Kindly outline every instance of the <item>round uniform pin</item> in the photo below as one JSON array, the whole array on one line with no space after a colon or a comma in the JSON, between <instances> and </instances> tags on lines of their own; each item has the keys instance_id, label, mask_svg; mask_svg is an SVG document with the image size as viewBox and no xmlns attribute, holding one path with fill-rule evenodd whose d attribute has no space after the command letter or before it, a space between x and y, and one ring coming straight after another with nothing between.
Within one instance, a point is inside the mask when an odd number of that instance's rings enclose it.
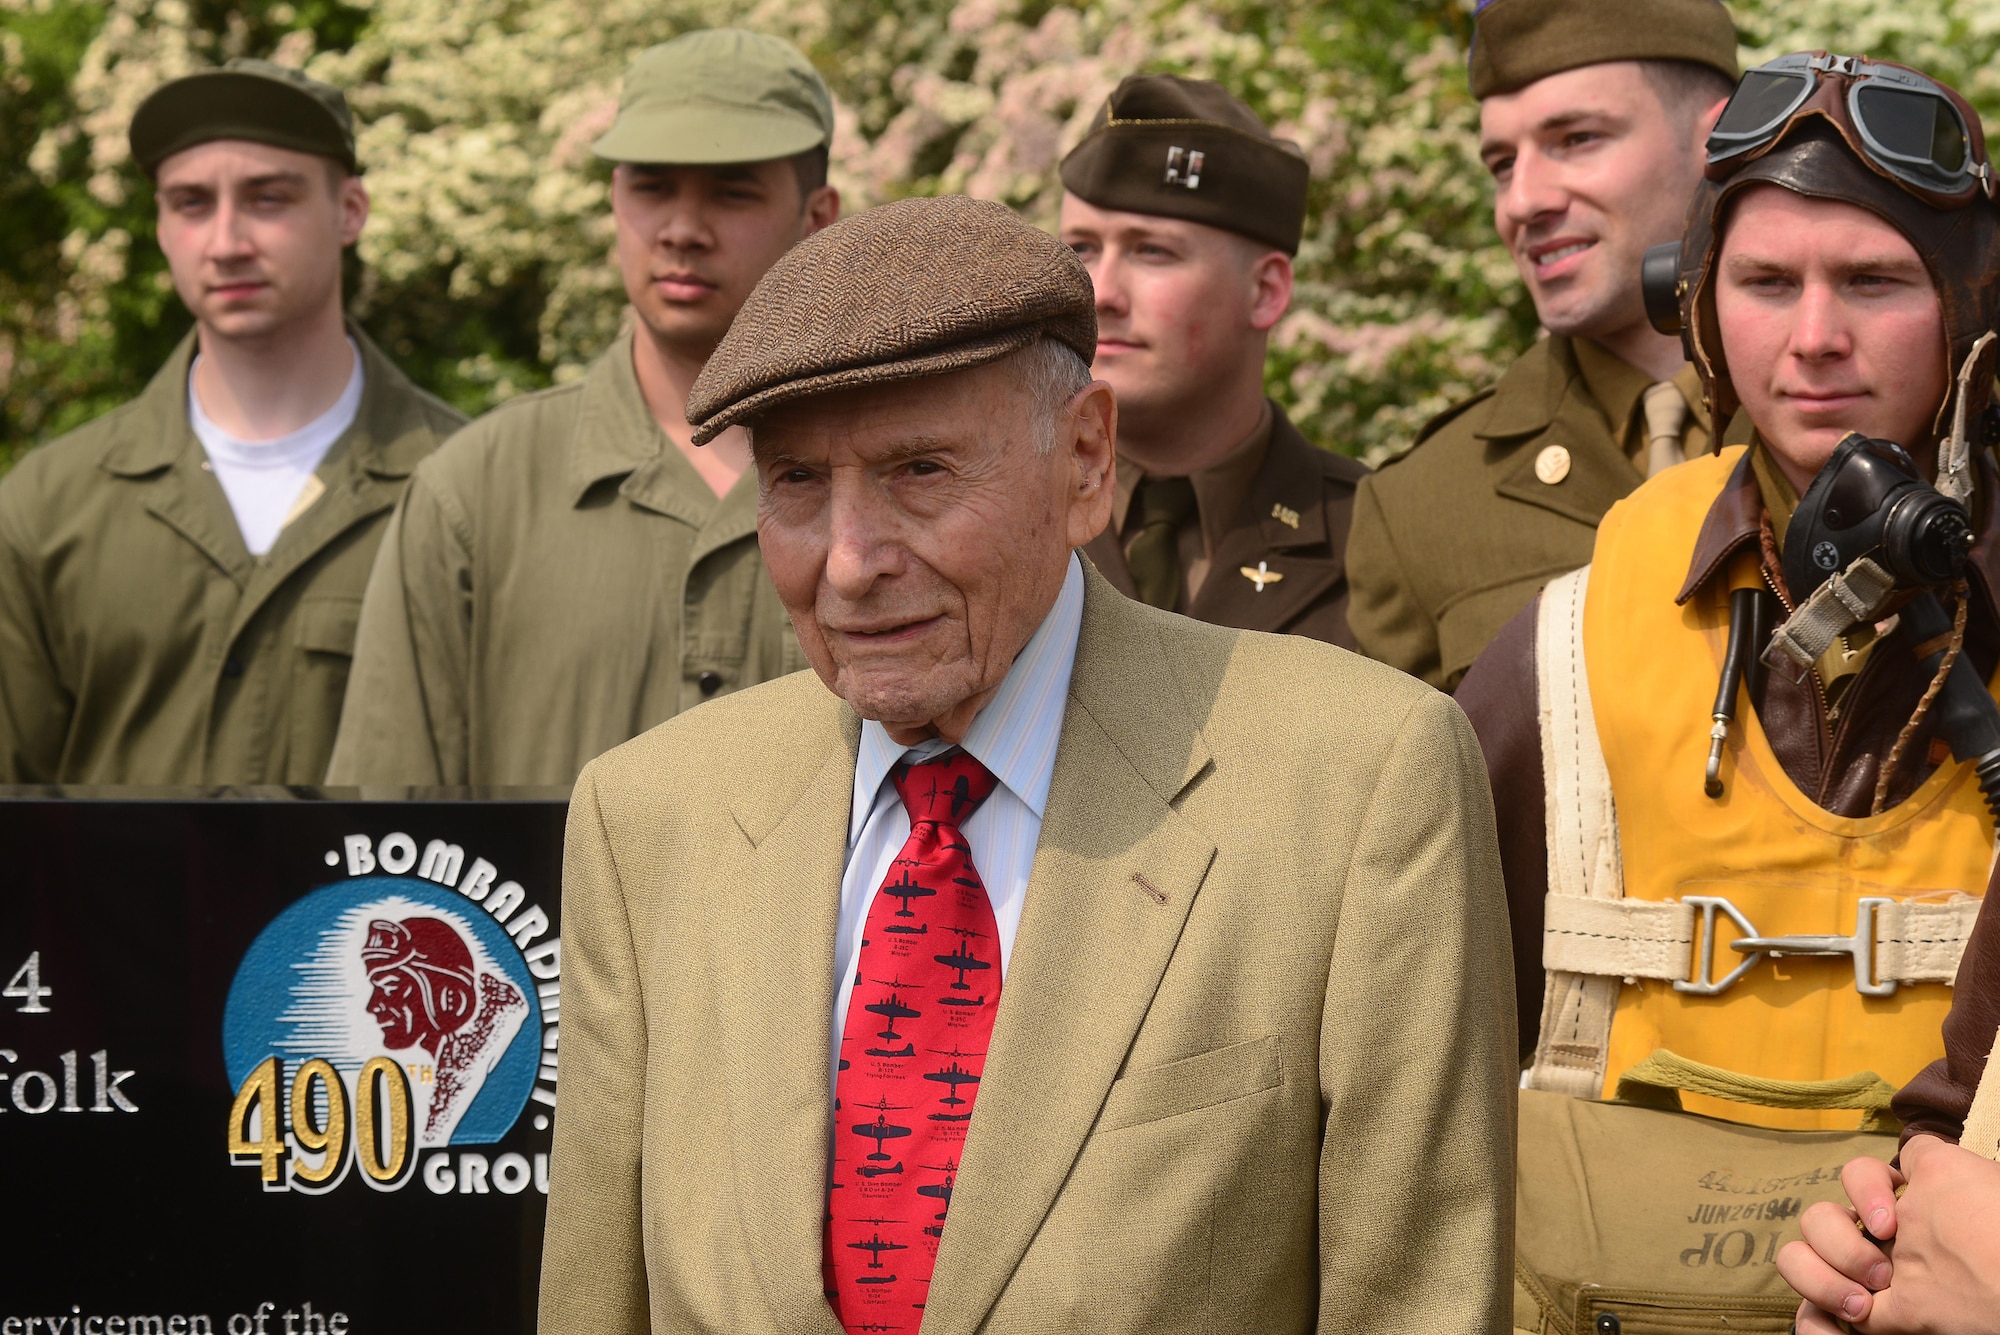
<instances>
[{"instance_id":1,"label":"round uniform pin","mask_svg":"<svg viewBox=\"0 0 2000 1335\"><path fill-rule=\"evenodd\" d=\"M1545 484L1553 485L1560 483L1568 476L1571 466L1571 457L1569 451L1561 445L1550 445L1543 449L1536 458L1534 469L1539 480Z\"/></svg>"}]
</instances>

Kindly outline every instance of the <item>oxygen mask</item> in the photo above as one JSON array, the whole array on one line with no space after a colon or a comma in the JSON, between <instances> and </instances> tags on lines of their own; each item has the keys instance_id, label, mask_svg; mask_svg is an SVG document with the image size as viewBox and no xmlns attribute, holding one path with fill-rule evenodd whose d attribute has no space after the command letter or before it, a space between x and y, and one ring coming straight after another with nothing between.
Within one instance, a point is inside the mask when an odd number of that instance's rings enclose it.
<instances>
[{"instance_id":1,"label":"oxygen mask","mask_svg":"<svg viewBox=\"0 0 2000 1335\"><path fill-rule=\"evenodd\" d=\"M1911 456L1897 443L1849 433L1805 492L1787 529L1782 569L1792 598L1808 606L1828 580L1868 560L1881 572L1871 578L1893 593L1947 587L1961 577L1974 539L1970 518L1961 506L1922 480ZM1798 666L1796 657L1783 664L1766 653L1771 667ZM1809 668L1819 655L1815 652L1802 666ZM1798 680L1803 670L1787 674Z\"/></svg>"},{"instance_id":2,"label":"oxygen mask","mask_svg":"<svg viewBox=\"0 0 2000 1335\"><path fill-rule=\"evenodd\" d=\"M1913 458L1898 443L1848 434L1807 489L1787 527L1781 556L1783 576L1796 607L1757 653L1749 641L1764 639L1755 615L1733 615L1724 678L1716 709L1707 786L1710 796L1722 794L1717 770L1744 662L1755 651L1764 665L1795 682L1804 680L1838 637L1857 627L1897 615L1930 676L1930 684L1879 770L1872 810L1883 810L1891 779L1918 728L1934 707L1939 713L1939 730L1957 760L1972 762L1988 806L2000 821L2000 708L1970 664L1961 658L1969 597L1964 573L1975 539L1970 517L1962 503L1924 481ZM1948 613L1939 594L1950 592L1956 612Z\"/></svg>"}]
</instances>

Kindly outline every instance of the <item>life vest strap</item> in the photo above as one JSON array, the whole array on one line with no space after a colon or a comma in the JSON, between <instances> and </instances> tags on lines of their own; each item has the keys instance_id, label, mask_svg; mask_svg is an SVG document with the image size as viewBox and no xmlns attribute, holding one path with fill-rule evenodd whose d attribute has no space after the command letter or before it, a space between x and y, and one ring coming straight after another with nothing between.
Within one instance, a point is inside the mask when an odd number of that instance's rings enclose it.
<instances>
[{"instance_id":1,"label":"life vest strap","mask_svg":"<svg viewBox=\"0 0 2000 1335\"><path fill-rule=\"evenodd\" d=\"M1995 1062L1993 1053L2000 1050L2000 1031L1996 1036L1962 1129L1960 1145L1990 1161L2000 1161L2000 1062Z\"/></svg>"},{"instance_id":2,"label":"life vest strap","mask_svg":"<svg viewBox=\"0 0 2000 1335\"><path fill-rule=\"evenodd\" d=\"M1545 902L1544 966L1551 971L1623 979L1670 980L1678 992L1718 996L1766 957L1849 956L1854 962L1856 989L1865 995L1892 996L1902 984L1952 982L1979 911L1980 899L1961 894L1930 901L1869 897L1860 900L1853 934L1763 936L1735 904L1723 896L1693 896L1666 902L1582 899L1550 892ZM1722 941L1743 958L1721 978L1716 977L1716 947ZM1726 938L1717 918L1727 918L1741 933Z\"/></svg>"},{"instance_id":3,"label":"life vest strap","mask_svg":"<svg viewBox=\"0 0 2000 1335\"><path fill-rule=\"evenodd\" d=\"M1615 904L1623 898L1622 862L1610 780L1598 736L1583 652L1582 624L1590 571L1587 567L1553 579L1543 590L1538 603L1535 652L1545 787L1545 832L1549 851L1549 898L1573 905ZM1602 1091L1619 986L1617 978L1551 968L1547 980L1534 1060L1523 1080L1524 1087L1586 1098L1597 1098Z\"/></svg>"}]
</instances>

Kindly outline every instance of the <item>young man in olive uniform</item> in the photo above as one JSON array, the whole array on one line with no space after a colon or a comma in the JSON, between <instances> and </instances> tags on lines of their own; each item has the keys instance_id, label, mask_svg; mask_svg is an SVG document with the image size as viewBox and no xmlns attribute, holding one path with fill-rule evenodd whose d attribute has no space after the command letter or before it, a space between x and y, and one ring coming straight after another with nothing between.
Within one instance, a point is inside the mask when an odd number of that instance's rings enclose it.
<instances>
[{"instance_id":1,"label":"young man in olive uniform","mask_svg":"<svg viewBox=\"0 0 2000 1335\"><path fill-rule=\"evenodd\" d=\"M262 61L239 61L163 85L140 106L130 130L132 154L156 184L159 241L196 327L137 400L29 454L0 485L0 782L103 784L310 784L321 780L333 742L363 592L383 530L413 468L465 419L413 386L342 314L341 257L368 217L347 104L338 90Z\"/></svg>"},{"instance_id":2,"label":"young man in olive uniform","mask_svg":"<svg viewBox=\"0 0 2000 1335\"><path fill-rule=\"evenodd\" d=\"M1089 133L1063 163L1062 239L1078 254L1093 278L1098 324L1094 373L1114 386L1119 410L1117 483L1112 524L1084 549L1098 569L1126 595L1221 626L1301 634L1350 648L1344 551L1359 463L1311 446L1263 391L1268 333L1287 310L1306 203L1308 167L1296 147L1274 138L1249 108L1213 82L1149 74L1125 78L1100 110Z\"/></svg>"},{"instance_id":3,"label":"young man in olive uniform","mask_svg":"<svg viewBox=\"0 0 2000 1335\"><path fill-rule=\"evenodd\" d=\"M832 99L810 63L788 44L752 33L717 29L690 34L642 53L627 74L615 123L594 150L616 164L611 191L619 264L634 321L580 381L507 404L478 421L419 472L386 540L369 590L341 734L327 778L338 785L567 785L593 756L704 700L805 666L757 551L757 486L740 430L696 451L683 415L687 391L764 271L794 244L838 216L838 194L824 183Z\"/></svg>"},{"instance_id":4,"label":"young man in olive uniform","mask_svg":"<svg viewBox=\"0 0 2000 1335\"><path fill-rule=\"evenodd\" d=\"M1640 262L1647 247L1675 239L1700 172L1706 126L1728 95L1737 72L1735 27L1719 0L1490 0L1478 10L1469 79L1481 106L1482 156L1496 183L1495 220L1548 332L1491 387L1429 423L1410 452L1361 483L1348 555L1354 632L1364 653L1451 690L1493 635L1549 578L1588 562L1597 523L1607 509L1651 474L1711 448L1707 414L1678 342L1651 329L1641 299Z\"/></svg>"}]
</instances>

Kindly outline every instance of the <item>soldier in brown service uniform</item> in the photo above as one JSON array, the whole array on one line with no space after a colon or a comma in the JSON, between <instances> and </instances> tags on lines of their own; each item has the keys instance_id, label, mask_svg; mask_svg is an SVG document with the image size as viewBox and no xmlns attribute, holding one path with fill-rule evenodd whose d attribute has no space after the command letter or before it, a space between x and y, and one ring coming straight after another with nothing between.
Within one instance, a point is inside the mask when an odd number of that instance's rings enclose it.
<instances>
[{"instance_id":1,"label":"soldier in brown service uniform","mask_svg":"<svg viewBox=\"0 0 2000 1335\"><path fill-rule=\"evenodd\" d=\"M327 777L333 784L568 785L591 757L708 698L804 667L805 661L757 554L755 481L741 431L695 451L683 412L687 391L760 277L791 246L838 216L838 194L825 184L831 96L804 56L785 43L745 31L694 32L640 54L625 80L617 121L593 148L616 165L611 191L619 263L634 321L580 381L506 404L472 426L418 474L389 534L369 589L343 727Z\"/></svg>"},{"instance_id":2,"label":"soldier in brown service uniform","mask_svg":"<svg viewBox=\"0 0 2000 1335\"><path fill-rule=\"evenodd\" d=\"M1410 453L1361 483L1348 553L1353 628L1363 652L1451 690L1489 640L1551 577L1588 562L1598 519L1653 472L1710 449L1710 428L1696 381L1677 342L1650 329L1639 292L1640 259L1648 246L1675 239L1700 171L1706 130L1737 76L1734 25L1718 0L1489 0L1477 14L1470 78L1481 105L1482 155L1496 182L1495 221L1548 331L1494 386L1433 420Z\"/></svg>"},{"instance_id":3,"label":"soldier in brown service uniform","mask_svg":"<svg viewBox=\"0 0 2000 1335\"><path fill-rule=\"evenodd\" d=\"M368 214L346 101L337 90L263 61L241 61L163 85L138 108L130 131L132 154L156 184L159 241L196 327L137 399L28 455L0 485L0 783L305 784L321 780L333 741L362 594L382 532L414 466L465 419L413 386L342 313L341 251L357 239Z\"/></svg>"},{"instance_id":4,"label":"soldier in brown service uniform","mask_svg":"<svg viewBox=\"0 0 2000 1335\"><path fill-rule=\"evenodd\" d=\"M1093 370L1118 394L1118 465L1112 524L1084 549L1097 568L1126 595L1221 626L1301 634L1351 648L1343 554L1360 464L1310 445L1262 389L1267 336L1291 302L1292 267L1303 224L1308 168L1296 147L1273 138L1251 110L1215 83L1149 74L1125 79L1100 110L1089 134L1064 161L1061 234L1093 276L1099 331Z\"/></svg>"}]
</instances>

